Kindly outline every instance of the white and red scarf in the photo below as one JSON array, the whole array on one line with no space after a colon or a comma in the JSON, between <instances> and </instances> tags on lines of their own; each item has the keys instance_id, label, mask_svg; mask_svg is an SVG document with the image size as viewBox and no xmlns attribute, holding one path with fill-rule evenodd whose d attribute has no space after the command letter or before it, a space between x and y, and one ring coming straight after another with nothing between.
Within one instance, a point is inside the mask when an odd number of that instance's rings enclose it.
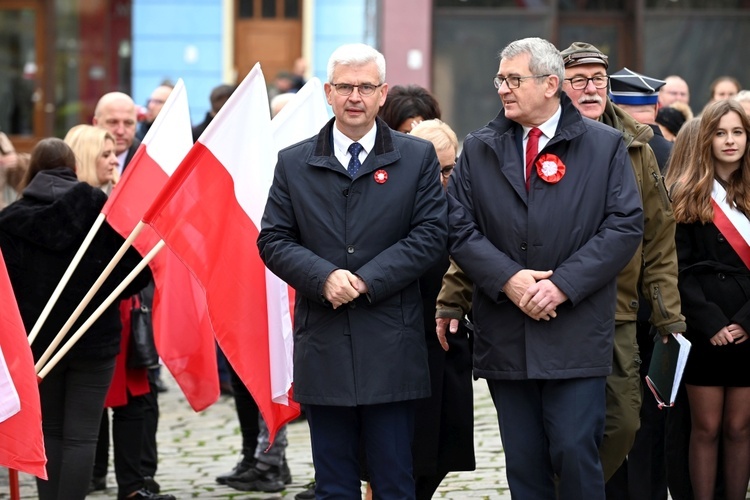
<instances>
[{"instance_id":1,"label":"white and red scarf","mask_svg":"<svg viewBox=\"0 0 750 500\"><path fill-rule=\"evenodd\" d=\"M750 269L750 220L738 209L730 204L727 199L727 195L723 186L716 180L714 180L711 196L714 210L714 224L725 237L727 241L742 260L746 266Z\"/></svg>"}]
</instances>

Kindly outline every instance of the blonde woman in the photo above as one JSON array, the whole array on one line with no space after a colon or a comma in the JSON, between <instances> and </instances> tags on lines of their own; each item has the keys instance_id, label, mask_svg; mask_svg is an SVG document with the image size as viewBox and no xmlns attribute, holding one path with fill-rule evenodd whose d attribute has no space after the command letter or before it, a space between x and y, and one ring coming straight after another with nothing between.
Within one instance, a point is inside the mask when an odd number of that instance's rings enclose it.
<instances>
[{"instance_id":1,"label":"blonde woman","mask_svg":"<svg viewBox=\"0 0 750 500\"><path fill-rule=\"evenodd\" d=\"M440 170L441 182L445 188L455 165L459 146L457 137L455 133L449 126L439 119L434 119L421 122L412 129L411 134L429 141L433 143L437 154L440 165Z\"/></svg>"},{"instance_id":2,"label":"blonde woman","mask_svg":"<svg viewBox=\"0 0 750 500\"><path fill-rule=\"evenodd\" d=\"M77 125L69 130L64 140L74 152L77 160L77 176L80 181L85 182L94 187L100 188L108 195L119 179L118 162L115 152L115 139L110 133L103 129L89 125Z\"/></svg>"}]
</instances>

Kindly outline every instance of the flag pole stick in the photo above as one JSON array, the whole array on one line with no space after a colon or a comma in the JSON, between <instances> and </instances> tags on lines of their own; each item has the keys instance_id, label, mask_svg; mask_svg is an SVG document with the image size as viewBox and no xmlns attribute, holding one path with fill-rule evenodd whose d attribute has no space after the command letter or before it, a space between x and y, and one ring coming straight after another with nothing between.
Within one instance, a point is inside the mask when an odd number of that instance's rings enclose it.
<instances>
[{"instance_id":1,"label":"flag pole stick","mask_svg":"<svg viewBox=\"0 0 750 500\"><path fill-rule=\"evenodd\" d=\"M47 362L73 325L80 316L85 308L110 274L145 226L141 220L136 226L96 281L81 301L70 317L47 348L35 365L35 369L38 375L40 369Z\"/></svg>"},{"instance_id":2,"label":"flag pole stick","mask_svg":"<svg viewBox=\"0 0 750 500\"><path fill-rule=\"evenodd\" d=\"M38 379L41 381L73 346L113 302L118 299L122 292L165 246L165 242L161 239L152 249L115 289L110 294L104 301L80 327L46 365L38 371Z\"/></svg>"},{"instance_id":3,"label":"flag pole stick","mask_svg":"<svg viewBox=\"0 0 750 500\"><path fill-rule=\"evenodd\" d=\"M18 471L9 467L9 478L10 496L10 500L20 500L20 488Z\"/></svg>"},{"instance_id":4,"label":"flag pole stick","mask_svg":"<svg viewBox=\"0 0 750 500\"><path fill-rule=\"evenodd\" d=\"M43 325L60 296L62 292L90 244L105 219L105 215L100 213L94 223L68 267L33 327L28 337L28 342L31 345L37 336Z\"/></svg>"}]
</instances>

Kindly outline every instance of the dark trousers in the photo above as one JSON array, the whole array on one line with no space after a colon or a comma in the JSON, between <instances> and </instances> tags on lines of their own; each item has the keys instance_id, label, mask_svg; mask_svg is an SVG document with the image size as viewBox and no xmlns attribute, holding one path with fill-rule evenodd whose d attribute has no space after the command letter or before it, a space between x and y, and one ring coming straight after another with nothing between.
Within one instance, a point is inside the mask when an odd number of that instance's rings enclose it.
<instances>
[{"instance_id":1,"label":"dark trousers","mask_svg":"<svg viewBox=\"0 0 750 500\"><path fill-rule=\"evenodd\" d=\"M364 444L368 471L375 499L393 499L406 500L415 498L415 487L412 472L412 462L411 445L413 440L415 407L412 401L351 407L306 405L305 409L310 429L313 460L315 471L317 499L342 499L361 498L359 447L361 437Z\"/></svg>"},{"instance_id":2,"label":"dark trousers","mask_svg":"<svg viewBox=\"0 0 750 500\"><path fill-rule=\"evenodd\" d=\"M60 499L73 500L84 499L87 493L93 465L99 426L105 398L114 370L115 358L89 360L72 358L68 355L48 375L39 386L45 447L48 461L47 470L49 479L45 481L37 479L38 492L40 500L53 500Z\"/></svg>"},{"instance_id":3,"label":"dark trousers","mask_svg":"<svg viewBox=\"0 0 750 500\"><path fill-rule=\"evenodd\" d=\"M150 393L143 395L145 403L144 414L144 435L141 459L141 472L144 477L153 477L156 475L158 458L157 443L157 437L159 414L158 391L154 382L159 375L158 370L150 370L148 375L150 387Z\"/></svg>"},{"instance_id":4,"label":"dark trousers","mask_svg":"<svg viewBox=\"0 0 750 500\"><path fill-rule=\"evenodd\" d=\"M559 478L557 493L560 500L597 500L605 498L603 474L599 457L599 447L603 438L605 413L605 377L554 380L488 380L488 384L498 415L500 431L506 458L506 470L512 498L524 500L544 500L556 498L555 475Z\"/></svg>"},{"instance_id":5,"label":"dark trousers","mask_svg":"<svg viewBox=\"0 0 750 500\"><path fill-rule=\"evenodd\" d=\"M247 389L229 363L227 363L227 368L229 372L234 393L234 397L242 438L242 460L249 463L253 459L258 441L258 436L260 432L259 423L259 409L248 389Z\"/></svg>"}]
</instances>

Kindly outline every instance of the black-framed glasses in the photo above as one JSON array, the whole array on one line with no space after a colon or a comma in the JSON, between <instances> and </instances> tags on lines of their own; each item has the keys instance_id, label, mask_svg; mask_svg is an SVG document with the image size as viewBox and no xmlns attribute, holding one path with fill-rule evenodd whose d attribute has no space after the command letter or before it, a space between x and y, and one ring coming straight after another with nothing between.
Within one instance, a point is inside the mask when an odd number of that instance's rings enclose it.
<instances>
[{"instance_id":1,"label":"black-framed glasses","mask_svg":"<svg viewBox=\"0 0 750 500\"><path fill-rule=\"evenodd\" d=\"M377 88L381 87L384 84L363 84L357 85L345 83L338 83L336 84L332 83L331 85L333 86L338 94L343 96L347 96L351 95L354 89L357 88L360 95L363 96L369 96L373 94Z\"/></svg>"},{"instance_id":2,"label":"black-framed glasses","mask_svg":"<svg viewBox=\"0 0 750 500\"><path fill-rule=\"evenodd\" d=\"M576 90L582 90L586 88L590 80L593 84L596 89L602 89L607 87L609 82L609 76L605 75L598 75L590 78L579 76L571 78L564 79L569 82L572 88Z\"/></svg>"},{"instance_id":3,"label":"black-framed glasses","mask_svg":"<svg viewBox=\"0 0 750 500\"><path fill-rule=\"evenodd\" d=\"M453 164L444 166L441 166L441 167L440 171L442 176L445 178L449 177L454 169L457 161L457 159L456 159Z\"/></svg>"},{"instance_id":4,"label":"black-framed glasses","mask_svg":"<svg viewBox=\"0 0 750 500\"><path fill-rule=\"evenodd\" d=\"M493 80L494 87L498 89L505 83L509 89L516 89L520 87L522 81L526 79L535 78L541 78L550 76L550 74L544 74L542 75L516 76L504 77L496 76Z\"/></svg>"}]
</instances>

